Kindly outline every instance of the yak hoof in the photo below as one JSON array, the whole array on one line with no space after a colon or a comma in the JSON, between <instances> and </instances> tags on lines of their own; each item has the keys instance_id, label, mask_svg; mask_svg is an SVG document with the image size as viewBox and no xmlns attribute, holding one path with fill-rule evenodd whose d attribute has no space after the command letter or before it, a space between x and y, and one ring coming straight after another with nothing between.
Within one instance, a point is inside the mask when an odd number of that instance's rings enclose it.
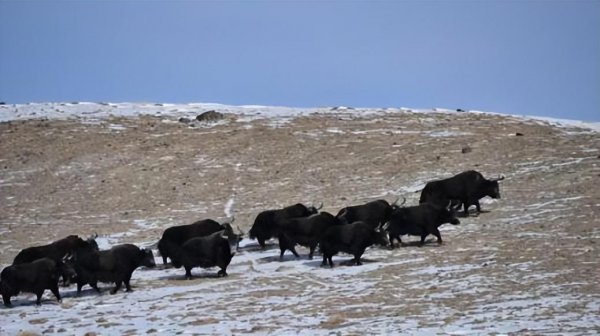
<instances>
[{"instance_id":1,"label":"yak hoof","mask_svg":"<svg viewBox=\"0 0 600 336\"><path fill-rule=\"evenodd\" d=\"M220 277L222 277L220 276L225 277L229 275L225 272L227 271L221 270L220 271L219 270L217 274L219 278Z\"/></svg>"}]
</instances>

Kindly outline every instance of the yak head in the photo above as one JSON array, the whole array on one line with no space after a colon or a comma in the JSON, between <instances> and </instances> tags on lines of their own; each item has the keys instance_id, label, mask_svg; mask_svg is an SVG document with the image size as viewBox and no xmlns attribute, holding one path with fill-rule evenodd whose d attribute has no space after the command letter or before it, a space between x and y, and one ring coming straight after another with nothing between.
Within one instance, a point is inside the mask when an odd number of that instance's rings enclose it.
<instances>
[{"instance_id":1,"label":"yak head","mask_svg":"<svg viewBox=\"0 0 600 336\"><path fill-rule=\"evenodd\" d=\"M390 206L392 211L399 209L406 203L406 198L404 197L402 197L403 199L402 203L398 204L400 197L398 197Z\"/></svg>"},{"instance_id":2,"label":"yak head","mask_svg":"<svg viewBox=\"0 0 600 336\"><path fill-rule=\"evenodd\" d=\"M59 275L63 278L63 285L66 286L73 282L77 280L77 274L74 268L74 263L72 258L65 257L65 258L57 263L57 267Z\"/></svg>"},{"instance_id":3,"label":"yak head","mask_svg":"<svg viewBox=\"0 0 600 336\"><path fill-rule=\"evenodd\" d=\"M233 230L229 230L225 229L212 234L218 236L227 241L229 245L231 255L233 256L237 251L239 247L239 240L241 240L241 237L238 241L238 234L233 233Z\"/></svg>"},{"instance_id":4,"label":"yak head","mask_svg":"<svg viewBox=\"0 0 600 336\"><path fill-rule=\"evenodd\" d=\"M321 204L317 207L314 206L314 204L306 208L308 211L309 215L316 214L320 211L319 210L323 208L323 204L321 201Z\"/></svg>"},{"instance_id":5,"label":"yak head","mask_svg":"<svg viewBox=\"0 0 600 336\"><path fill-rule=\"evenodd\" d=\"M461 224L457 217L457 210L460 208L461 204L460 202L448 201L447 205L441 208L437 208L438 212L438 223L442 224L447 223L455 225Z\"/></svg>"},{"instance_id":6,"label":"yak head","mask_svg":"<svg viewBox=\"0 0 600 336\"><path fill-rule=\"evenodd\" d=\"M142 259L141 260L140 265L143 266L151 268L155 267L156 265L154 257L152 250L148 249L141 249L140 251L142 255Z\"/></svg>"},{"instance_id":7,"label":"yak head","mask_svg":"<svg viewBox=\"0 0 600 336\"><path fill-rule=\"evenodd\" d=\"M499 199L501 198L499 188L499 183L497 183L505 178L506 177L502 176L499 178L484 181L483 186L485 194L486 195L491 197L495 199Z\"/></svg>"},{"instance_id":8,"label":"yak head","mask_svg":"<svg viewBox=\"0 0 600 336\"><path fill-rule=\"evenodd\" d=\"M235 233L232 226L230 225L234 222L235 218L231 218L233 219L228 223L225 223L221 224L224 234L223 232L223 237L229 241L230 247L235 247L235 251L239 247L239 243L243 240L244 233L240 228L240 227L236 225L237 230L237 234L236 231Z\"/></svg>"},{"instance_id":9,"label":"yak head","mask_svg":"<svg viewBox=\"0 0 600 336\"><path fill-rule=\"evenodd\" d=\"M379 223L379 225L374 229L374 233L372 243L376 245L384 246L388 246L389 244L388 236L386 232L388 225L389 227L389 222L385 224L383 223Z\"/></svg>"}]
</instances>

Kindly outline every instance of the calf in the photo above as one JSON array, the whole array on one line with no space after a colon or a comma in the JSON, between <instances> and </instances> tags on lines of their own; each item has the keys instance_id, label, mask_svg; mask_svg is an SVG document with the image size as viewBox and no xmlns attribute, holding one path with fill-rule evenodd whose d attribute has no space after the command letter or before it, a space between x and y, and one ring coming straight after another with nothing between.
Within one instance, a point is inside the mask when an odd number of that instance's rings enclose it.
<instances>
[{"instance_id":1,"label":"calf","mask_svg":"<svg viewBox=\"0 0 600 336\"><path fill-rule=\"evenodd\" d=\"M58 302L61 302L61 297L58 288L58 282L61 275L66 278L70 278L74 274L74 270L63 263L59 261L58 262L50 258L42 258L32 262L13 265L4 268L0 274L0 291L5 306L10 307L11 303L10 298L17 295L21 292L29 292L37 295L36 304L40 305L43 292L47 289L51 290Z\"/></svg>"},{"instance_id":2,"label":"calf","mask_svg":"<svg viewBox=\"0 0 600 336\"><path fill-rule=\"evenodd\" d=\"M192 276L191 272L192 268L197 267L207 268L216 266L221 267L216 276L227 276L226 269L230 262L236 251L236 245L231 245L230 241L223 230L204 237L196 237L187 241L181 246L171 246L172 255L171 256L174 265L183 265L185 272L185 278L189 280Z\"/></svg>"},{"instance_id":3,"label":"calf","mask_svg":"<svg viewBox=\"0 0 600 336\"><path fill-rule=\"evenodd\" d=\"M285 251L290 250L297 258L299 256L294 247L296 244L309 247L309 259L313 258L314 252L322 236L329 227L341 224L332 214L325 212L321 212L307 217L292 218L281 222L277 227L280 252L280 259L282 259Z\"/></svg>"},{"instance_id":4,"label":"calf","mask_svg":"<svg viewBox=\"0 0 600 336\"><path fill-rule=\"evenodd\" d=\"M238 244L244 234L240 230L239 234L234 234L233 230L230 223L219 224L219 223L211 219L204 219L191 224L171 227L166 229L158 243L158 249L165 265L167 262L167 258L171 257L172 253L171 249L175 246L180 246L189 239L197 237L207 236L218 231L225 230L226 235L228 236L232 243ZM173 265L176 267L180 267L180 265Z\"/></svg>"},{"instance_id":5,"label":"calf","mask_svg":"<svg viewBox=\"0 0 600 336\"><path fill-rule=\"evenodd\" d=\"M130 280L134 270L141 266L154 267L155 263L153 254L151 250L141 249L132 244L123 244L115 246L108 250L99 251L95 251L91 249L80 249L76 252L74 257L75 269L77 273L77 292L80 293L83 286L88 284L97 291L101 292L97 286L97 282L115 283L115 287L109 292L114 295L121 287L124 282L127 292L132 291L130 284Z\"/></svg>"},{"instance_id":6,"label":"calf","mask_svg":"<svg viewBox=\"0 0 600 336\"><path fill-rule=\"evenodd\" d=\"M256 239L263 250L266 246L265 241L275 236L278 224L291 218L306 217L316 213L321 209L323 205L317 208L313 206L307 207L304 205L300 203L280 209L264 211L258 214L249 232L250 239Z\"/></svg>"},{"instance_id":7,"label":"calf","mask_svg":"<svg viewBox=\"0 0 600 336\"><path fill-rule=\"evenodd\" d=\"M386 236L380 225L374 229L370 224L362 222L355 222L350 224L344 225L333 226L326 230L321 239L320 244L320 248L323 254L323 260L321 266L328 265L333 268L332 256L340 252L351 253L354 257L353 261L355 265L362 265L360 259L367 247L376 244L386 246L388 243Z\"/></svg>"},{"instance_id":8,"label":"calf","mask_svg":"<svg viewBox=\"0 0 600 336\"><path fill-rule=\"evenodd\" d=\"M397 239L400 244L402 243L400 236L404 234L421 236L420 247L424 244L425 238L430 234L436 235L438 244L442 244L442 239L438 227L446 223L450 223L456 225L460 223L456 216L456 208L451 207L451 202L448 202L447 207L440 207L431 203L424 203L417 206L407 207L395 210L392 214L390 220L383 227L384 230L388 231L390 244L392 249L394 248L394 239Z\"/></svg>"},{"instance_id":9,"label":"calf","mask_svg":"<svg viewBox=\"0 0 600 336\"><path fill-rule=\"evenodd\" d=\"M445 179L428 182L421 193L419 203L434 202L442 206L450 200L461 202L464 207L464 215L468 217L468 207L475 204L478 213L481 213L480 199L486 196L494 198L500 198L499 186L498 181L504 180L504 177L490 180L485 179L481 173L472 170L463 172L452 177Z\"/></svg>"}]
</instances>

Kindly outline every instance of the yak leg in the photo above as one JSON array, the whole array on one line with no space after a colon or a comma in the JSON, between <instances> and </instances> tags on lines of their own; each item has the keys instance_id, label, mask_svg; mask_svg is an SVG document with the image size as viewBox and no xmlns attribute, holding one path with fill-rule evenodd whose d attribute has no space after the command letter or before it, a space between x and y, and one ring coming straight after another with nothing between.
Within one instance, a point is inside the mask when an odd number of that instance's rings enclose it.
<instances>
[{"instance_id":1,"label":"yak leg","mask_svg":"<svg viewBox=\"0 0 600 336\"><path fill-rule=\"evenodd\" d=\"M283 256L285 252L288 249L284 246L280 246L280 256L279 258L281 262L283 260Z\"/></svg>"},{"instance_id":2,"label":"yak leg","mask_svg":"<svg viewBox=\"0 0 600 336\"><path fill-rule=\"evenodd\" d=\"M266 248L265 239L259 238L257 238L257 240L259 244L263 250Z\"/></svg>"},{"instance_id":3,"label":"yak leg","mask_svg":"<svg viewBox=\"0 0 600 336\"><path fill-rule=\"evenodd\" d=\"M333 268L334 266L334 265L332 261L332 255L330 255L329 257L328 255L328 259L327 257L330 267Z\"/></svg>"},{"instance_id":4,"label":"yak leg","mask_svg":"<svg viewBox=\"0 0 600 336\"><path fill-rule=\"evenodd\" d=\"M7 307L11 307L12 305L10 300L10 296L5 294L2 295L4 305Z\"/></svg>"},{"instance_id":5,"label":"yak leg","mask_svg":"<svg viewBox=\"0 0 600 336\"><path fill-rule=\"evenodd\" d=\"M41 298L44 291L44 290L40 291L39 291L35 293L37 297L36 301L36 305L41 305Z\"/></svg>"},{"instance_id":6,"label":"yak leg","mask_svg":"<svg viewBox=\"0 0 600 336\"><path fill-rule=\"evenodd\" d=\"M391 233L388 233L389 240L391 249L394 249L395 245L394 247L394 240L395 236L394 238Z\"/></svg>"},{"instance_id":7,"label":"yak leg","mask_svg":"<svg viewBox=\"0 0 600 336\"><path fill-rule=\"evenodd\" d=\"M187 280L191 280L192 279L191 268L191 267L184 266L186 273L185 272L185 277Z\"/></svg>"},{"instance_id":8,"label":"yak leg","mask_svg":"<svg viewBox=\"0 0 600 336\"><path fill-rule=\"evenodd\" d=\"M475 203L477 212L479 213L481 212L481 208L480 204L478 200L476 200Z\"/></svg>"},{"instance_id":9,"label":"yak leg","mask_svg":"<svg viewBox=\"0 0 600 336\"><path fill-rule=\"evenodd\" d=\"M311 245L310 247L309 245L309 250L310 248L308 259L311 260L313 259L315 248L316 250L316 245Z\"/></svg>"},{"instance_id":10,"label":"yak leg","mask_svg":"<svg viewBox=\"0 0 600 336\"><path fill-rule=\"evenodd\" d=\"M297 259L298 258L300 257L296 250L295 251L295 247L292 245L289 249L294 255Z\"/></svg>"},{"instance_id":11,"label":"yak leg","mask_svg":"<svg viewBox=\"0 0 600 336\"><path fill-rule=\"evenodd\" d=\"M464 217L468 217L469 215L469 211L468 209L470 205L471 205L469 201L462 201L464 210Z\"/></svg>"},{"instance_id":12,"label":"yak leg","mask_svg":"<svg viewBox=\"0 0 600 336\"><path fill-rule=\"evenodd\" d=\"M423 246L425 242L425 238L427 237L428 233L422 233L421 236L421 238L419 246L421 247Z\"/></svg>"},{"instance_id":13,"label":"yak leg","mask_svg":"<svg viewBox=\"0 0 600 336\"><path fill-rule=\"evenodd\" d=\"M131 273L130 275L126 276L123 282L124 282L126 289L127 292L131 292L132 290L130 286Z\"/></svg>"},{"instance_id":14,"label":"yak leg","mask_svg":"<svg viewBox=\"0 0 600 336\"><path fill-rule=\"evenodd\" d=\"M436 236L437 238L437 242L440 246L442 243L441 233L440 233L438 228L435 228L432 232L432 234Z\"/></svg>"},{"instance_id":15,"label":"yak leg","mask_svg":"<svg viewBox=\"0 0 600 336\"><path fill-rule=\"evenodd\" d=\"M167 263L167 261L168 257L166 256L162 256L163 264L166 265Z\"/></svg>"},{"instance_id":16,"label":"yak leg","mask_svg":"<svg viewBox=\"0 0 600 336\"><path fill-rule=\"evenodd\" d=\"M50 289L52 293L53 293L59 303L60 302L62 301L59 291L58 286L58 284L54 285Z\"/></svg>"},{"instance_id":17,"label":"yak leg","mask_svg":"<svg viewBox=\"0 0 600 336\"><path fill-rule=\"evenodd\" d=\"M95 282L90 283L90 286L94 289L99 293L101 292L97 285L97 281L93 281Z\"/></svg>"},{"instance_id":18,"label":"yak leg","mask_svg":"<svg viewBox=\"0 0 600 336\"><path fill-rule=\"evenodd\" d=\"M362 255L362 253L358 253L360 254L355 254L354 257L355 265L358 266L362 265L362 261L361 263L360 259Z\"/></svg>"},{"instance_id":19,"label":"yak leg","mask_svg":"<svg viewBox=\"0 0 600 336\"><path fill-rule=\"evenodd\" d=\"M323 266L327 266L327 257L325 253L323 253L323 259L321 264L322 268Z\"/></svg>"},{"instance_id":20,"label":"yak leg","mask_svg":"<svg viewBox=\"0 0 600 336\"><path fill-rule=\"evenodd\" d=\"M224 268L223 268L222 269L218 271L217 276L219 277L223 276L224 277L229 275L226 273L226 269Z\"/></svg>"},{"instance_id":21,"label":"yak leg","mask_svg":"<svg viewBox=\"0 0 600 336\"><path fill-rule=\"evenodd\" d=\"M121 288L122 280L119 280L115 281L116 286L110 291L110 294L114 294L118 292L117 291Z\"/></svg>"}]
</instances>

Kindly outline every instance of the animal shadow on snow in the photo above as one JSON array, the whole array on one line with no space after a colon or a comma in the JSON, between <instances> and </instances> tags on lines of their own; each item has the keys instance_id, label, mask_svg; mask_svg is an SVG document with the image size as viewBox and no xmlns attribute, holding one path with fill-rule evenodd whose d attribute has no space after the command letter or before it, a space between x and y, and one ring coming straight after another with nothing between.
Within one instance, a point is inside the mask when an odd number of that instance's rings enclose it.
<instances>
[{"instance_id":1,"label":"animal shadow on snow","mask_svg":"<svg viewBox=\"0 0 600 336\"><path fill-rule=\"evenodd\" d=\"M266 243L265 249L263 250L261 246L257 243L253 243L253 244L246 245L238 248L238 251L243 252L241 251L250 252L262 252L273 249L279 248L279 245L276 243Z\"/></svg>"},{"instance_id":2,"label":"animal shadow on snow","mask_svg":"<svg viewBox=\"0 0 600 336\"><path fill-rule=\"evenodd\" d=\"M426 239L423 245L423 246L420 245L420 240L408 241L409 242L403 241L399 247L397 242L395 242L395 249L405 247L437 247L442 246L438 244L437 243L437 239Z\"/></svg>"},{"instance_id":3,"label":"animal shadow on snow","mask_svg":"<svg viewBox=\"0 0 600 336\"><path fill-rule=\"evenodd\" d=\"M108 293L114 288L114 284L104 283L98 283L99 292L94 289L89 287L87 288L82 288L81 292L77 293L76 289L71 290L67 291L60 291L62 299L69 298L75 298L92 297L101 296L106 293ZM115 294L123 293L127 293L123 285L122 288ZM135 291L136 287L137 286L131 285L132 291Z\"/></svg>"},{"instance_id":4,"label":"animal shadow on snow","mask_svg":"<svg viewBox=\"0 0 600 336\"><path fill-rule=\"evenodd\" d=\"M483 214L491 212L490 210L484 210L482 209L478 214L478 212L474 210L470 210L468 215L465 215L464 209L463 211L456 212L457 216L458 217L462 218L473 217L477 217L481 214Z\"/></svg>"},{"instance_id":5,"label":"animal shadow on snow","mask_svg":"<svg viewBox=\"0 0 600 336\"><path fill-rule=\"evenodd\" d=\"M42 297L40 306L36 306L36 298L35 294L28 295L24 295L21 293L19 298L13 297L11 299L11 307L7 307L0 303L0 307L6 309L10 309L20 307L25 307L29 306L36 307L40 307L50 305L54 305L56 306L62 303L57 302L55 297L50 293L51 297L46 296L46 292ZM61 296L64 302L65 297L61 291Z\"/></svg>"},{"instance_id":6,"label":"animal shadow on snow","mask_svg":"<svg viewBox=\"0 0 600 336\"><path fill-rule=\"evenodd\" d=\"M257 259L258 263L280 262L298 261L299 260L307 259L308 257L301 254L300 253L300 257L296 257L292 254L284 254L283 258L281 260L279 256L279 250L277 253L271 256L268 256Z\"/></svg>"},{"instance_id":7,"label":"animal shadow on snow","mask_svg":"<svg viewBox=\"0 0 600 336\"><path fill-rule=\"evenodd\" d=\"M215 268L214 270L209 269L205 272L196 272L196 273L192 271L192 280L201 279L213 279L226 278L228 277L219 276L217 273L219 268ZM159 280L164 280L185 281L189 281L185 276L183 268L179 268L183 271L177 274L172 274L158 277Z\"/></svg>"},{"instance_id":8,"label":"animal shadow on snow","mask_svg":"<svg viewBox=\"0 0 600 336\"><path fill-rule=\"evenodd\" d=\"M351 267L361 267L355 265L352 256L347 258L343 259L338 258L337 261L335 258L333 259L334 267L346 266ZM322 258L315 258L304 263L304 265L309 267L316 268L331 268L328 266L321 266L322 262ZM362 257L360 260L363 265L373 263L377 263L382 261L386 258L379 259L367 258Z\"/></svg>"}]
</instances>

